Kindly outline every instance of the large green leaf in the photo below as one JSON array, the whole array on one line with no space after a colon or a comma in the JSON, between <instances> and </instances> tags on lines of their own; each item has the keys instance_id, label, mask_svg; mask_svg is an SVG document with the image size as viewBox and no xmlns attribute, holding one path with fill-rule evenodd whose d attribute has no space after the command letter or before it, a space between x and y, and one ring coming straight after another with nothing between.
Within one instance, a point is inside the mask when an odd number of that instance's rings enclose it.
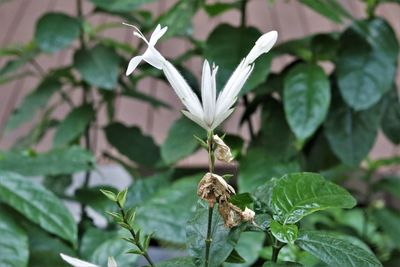
<instances>
[{"instance_id":1,"label":"large green leaf","mask_svg":"<svg viewBox=\"0 0 400 267\"><path fill-rule=\"evenodd\" d=\"M125 13L126 12L130 12L144 4L150 3L156 1L154 0L134 0L136 1L128 0L90 0L94 5L105 10L113 12L121 12Z\"/></svg>"},{"instance_id":2,"label":"large green leaf","mask_svg":"<svg viewBox=\"0 0 400 267\"><path fill-rule=\"evenodd\" d=\"M220 66L217 80L218 88L220 91L232 73L244 57L249 53L255 42L261 35L260 31L253 27L241 28L243 27L235 27L227 24L223 24L215 28L209 36L206 42L205 52L205 57L211 62L215 62L216 65ZM241 92L243 94L249 91L266 80L270 68L271 58L269 55L262 55L256 62L254 70L244 86Z\"/></svg>"},{"instance_id":3,"label":"large green leaf","mask_svg":"<svg viewBox=\"0 0 400 267\"><path fill-rule=\"evenodd\" d=\"M168 30L163 38L179 35L191 35L193 31L191 25L192 19L198 8L199 8L202 1L198 0L180 0L168 10L157 19L157 23L161 24L163 26L167 26Z\"/></svg>"},{"instance_id":4,"label":"large green leaf","mask_svg":"<svg viewBox=\"0 0 400 267\"><path fill-rule=\"evenodd\" d=\"M381 121L381 126L383 131L385 135L392 143L396 144L400 144L400 100L397 91L394 87L393 90L389 93L388 100L388 104Z\"/></svg>"},{"instance_id":5,"label":"large green leaf","mask_svg":"<svg viewBox=\"0 0 400 267\"><path fill-rule=\"evenodd\" d=\"M270 227L272 235L278 240L285 243L289 243L293 244L296 239L297 239L298 235L298 229L297 225L293 224L287 224L283 225L278 222L274 220L273 219L270 223Z\"/></svg>"},{"instance_id":6,"label":"large green leaf","mask_svg":"<svg viewBox=\"0 0 400 267\"><path fill-rule=\"evenodd\" d=\"M88 261L101 266L107 266L108 257L114 257L119 266L130 266L135 263L138 257L137 255L125 253L130 249L132 249L132 245L126 241L122 240L122 237L128 237L128 232L126 235L113 231L112 232L93 228L91 228L85 232L82 238L80 252L83 258Z\"/></svg>"},{"instance_id":7,"label":"large green leaf","mask_svg":"<svg viewBox=\"0 0 400 267\"><path fill-rule=\"evenodd\" d=\"M338 96L333 99L330 111L324 125L324 131L331 148L334 153L345 165L356 166L366 157L373 145L377 134L377 129L380 122L382 111L382 104L379 103L367 110L357 112L353 110L343 102L343 100Z\"/></svg>"},{"instance_id":8,"label":"large green leaf","mask_svg":"<svg viewBox=\"0 0 400 267\"><path fill-rule=\"evenodd\" d=\"M161 147L161 156L165 163L170 164L174 163L183 158L192 154L198 146L198 141L194 137L194 135L203 139L204 139L206 135L206 131L190 120L184 116L173 124L169 131L166 139Z\"/></svg>"},{"instance_id":9,"label":"large green leaf","mask_svg":"<svg viewBox=\"0 0 400 267\"><path fill-rule=\"evenodd\" d=\"M6 211L0 208L0 230L1 234L0 243L1 250L0 251L0 266L9 267L22 267L27 266L29 254L28 243L28 239L27 235L23 229L18 225L16 221L12 219ZM0 193L1 191L1 180L0 182ZM0 172L0 180L2 175Z\"/></svg>"},{"instance_id":10,"label":"large green leaf","mask_svg":"<svg viewBox=\"0 0 400 267\"><path fill-rule=\"evenodd\" d=\"M250 266L257 260L262 249L265 236L259 232L242 232L239 239L235 247L235 249L241 257L242 256L246 263L235 263L237 264L229 263L224 263L223 267L245 267Z\"/></svg>"},{"instance_id":11,"label":"large green leaf","mask_svg":"<svg viewBox=\"0 0 400 267\"><path fill-rule=\"evenodd\" d=\"M351 18L351 16L346 10L338 1L334 0L317 0L319 1L311 0L300 0L301 3L307 6L315 11L321 15L329 19L334 22L338 23L342 22L344 18Z\"/></svg>"},{"instance_id":12,"label":"large green leaf","mask_svg":"<svg viewBox=\"0 0 400 267\"><path fill-rule=\"evenodd\" d=\"M400 248L400 241L397 236L400 236L400 227L399 229L400 221L400 215L396 211L388 209L378 209L380 210L375 210L373 213L373 217L374 219L377 223L389 237L393 242L396 246L398 248Z\"/></svg>"},{"instance_id":13,"label":"large green leaf","mask_svg":"<svg viewBox=\"0 0 400 267\"><path fill-rule=\"evenodd\" d=\"M294 161L280 161L275 158L271 155L265 155L264 149L256 148L250 150L246 156L241 159L240 164L240 171L238 181L239 188L241 192L250 192L254 191L257 187L263 184L270 179L274 177L279 177L286 173L299 171L300 169L298 162Z\"/></svg>"},{"instance_id":14,"label":"large green leaf","mask_svg":"<svg viewBox=\"0 0 400 267\"><path fill-rule=\"evenodd\" d=\"M175 258L157 263L156 266L157 267L176 267L181 266L190 267L194 267L196 266L193 261L194 259L190 257L181 257L179 258Z\"/></svg>"},{"instance_id":15,"label":"large green leaf","mask_svg":"<svg viewBox=\"0 0 400 267\"><path fill-rule=\"evenodd\" d=\"M138 207L136 215L136 221L143 231L147 233L154 232L154 237L158 239L174 243L184 244L186 235L184 226L191 216L196 204L197 196L197 184L200 179L199 175L194 176L181 179L155 193L153 197L148 201Z\"/></svg>"},{"instance_id":16,"label":"large green leaf","mask_svg":"<svg viewBox=\"0 0 400 267\"><path fill-rule=\"evenodd\" d=\"M283 224L292 224L297 222L306 216L316 211L332 208L351 208L356 204L356 200L343 188L333 183L326 180L319 174L302 172L304 173L294 173L285 175L278 180L276 182L272 190L271 200L272 208L274 212L274 219Z\"/></svg>"},{"instance_id":17,"label":"large green leaf","mask_svg":"<svg viewBox=\"0 0 400 267\"><path fill-rule=\"evenodd\" d=\"M36 27L35 36L35 40L40 49L45 52L54 52L64 48L71 44L80 34L80 25L79 20L75 18L62 13L47 13L38 20Z\"/></svg>"},{"instance_id":18,"label":"large green leaf","mask_svg":"<svg viewBox=\"0 0 400 267\"><path fill-rule=\"evenodd\" d=\"M298 64L286 74L284 85L284 106L287 119L291 128L299 139L305 139L312 135L324 120L327 114L331 98L329 81L323 69L317 65L311 64Z\"/></svg>"},{"instance_id":19,"label":"large green leaf","mask_svg":"<svg viewBox=\"0 0 400 267\"><path fill-rule=\"evenodd\" d=\"M70 174L86 170L90 170L94 167L95 159L91 153L77 146L71 146L73 147L60 148L54 149L46 153L36 154L28 152L0 152L0 169L4 171L12 171L27 176L43 176L47 175Z\"/></svg>"},{"instance_id":20,"label":"large green leaf","mask_svg":"<svg viewBox=\"0 0 400 267\"><path fill-rule=\"evenodd\" d=\"M53 142L55 146L61 146L66 145L71 142L77 139L84 132L91 120L95 116L94 111L91 105L83 105L72 110L60 124L57 128L54 138Z\"/></svg>"},{"instance_id":21,"label":"large green leaf","mask_svg":"<svg viewBox=\"0 0 400 267\"><path fill-rule=\"evenodd\" d=\"M236 227L232 229L225 227L222 217L219 214L216 206L213 211L213 215L211 228L212 236L212 242L210 247L209 262L209 267L215 267L219 266L228 258L235 246L240 236L240 227ZM199 201L195 212L187 223L186 230L187 242L189 254L195 258L195 262L197 266L203 265L205 254L205 241L207 234L208 206L205 202Z\"/></svg>"},{"instance_id":22,"label":"large green leaf","mask_svg":"<svg viewBox=\"0 0 400 267\"><path fill-rule=\"evenodd\" d=\"M364 110L376 104L381 98L392 86L395 75L396 69L392 56L397 57L398 52L393 51L391 47L392 39L383 33L380 35L379 28L370 29L373 34L369 36L363 36L352 27L343 32L340 40L341 44L338 55L337 66L337 71L338 85L341 93L345 101L356 110ZM368 38L372 38L375 40L368 43ZM389 42L387 46L380 43ZM382 39L382 41L376 42L378 39ZM386 53L384 49L389 49Z\"/></svg>"},{"instance_id":23,"label":"large green leaf","mask_svg":"<svg viewBox=\"0 0 400 267\"><path fill-rule=\"evenodd\" d=\"M112 49L108 47L101 45L97 45L89 50L82 49L77 51L74 55L74 65L78 70L81 75L83 80L87 82L91 85L97 87L111 90L115 88L120 71L119 67L120 59L119 55Z\"/></svg>"},{"instance_id":24,"label":"large green leaf","mask_svg":"<svg viewBox=\"0 0 400 267\"><path fill-rule=\"evenodd\" d=\"M137 163L142 164L149 167L154 166L159 163L160 159L160 150L151 137L143 134L139 128L134 126L132 127L128 127L120 123L112 123L105 128L106 137L109 143L116 148L119 152L127 157L131 160Z\"/></svg>"},{"instance_id":25,"label":"large green leaf","mask_svg":"<svg viewBox=\"0 0 400 267\"><path fill-rule=\"evenodd\" d=\"M45 107L51 97L56 91L60 89L61 85L60 83L54 80L46 79L40 83L34 91L27 95L18 109L17 108L8 120L6 128L8 130L12 130L18 127L22 124L31 120L37 112L39 110Z\"/></svg>"},{"instance_id":26,"label":"large green leaf","mask_svg":"<svg viewBox=\"0 0 400 267\"><path fill-rule=\"evenodd\" d=\"M334 266L356 267L361 266L366 267L371 266L382 266L378 259L370 252L353 244L348 241L325 232L315 231L302 231L295 243L300 247L306 251L317 257L329 265Z\"/></svg>"},{"instance_id":27,"label":"large green leaf","mask_svg":"<svg viewBox=\"0 0 400 267\"><path fill-rule=\"evenodd\" d=\"M0 199L5 203L19 212L33 222L39 225L48 232L56 235L75 244L77 240L77 228L74 219L68 210L60 200L56 196L41 185L14 173L1 171L0 174Z\"/></svg>"}]
</instances>

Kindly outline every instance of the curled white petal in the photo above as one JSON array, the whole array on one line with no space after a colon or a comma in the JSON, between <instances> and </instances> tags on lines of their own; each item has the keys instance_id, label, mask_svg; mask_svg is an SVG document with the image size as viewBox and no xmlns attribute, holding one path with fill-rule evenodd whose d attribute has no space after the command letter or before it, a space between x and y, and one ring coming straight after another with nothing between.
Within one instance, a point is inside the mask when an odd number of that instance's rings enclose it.
<instances>
[{"instance_id":1,"label":"curled white petal","mask_svg":"<svg viewBox=\"0 0 400 267\"><path fill-rule=\"evenodd\" d=\"M68 263L75 267L100 267L98 266L93 264L76 258L60 253L61 258Z\"/></svg>"},{"instance_id":2,"label":"curled white petal","mask_svg":"<svg viewBox=\"0 0 400 267\"><path fill-rule=\"evenodd\" d=\"M209 64L207 60L205 60L203 66L202 78L201 89L202 102L203 106L204 118L205 122L209 125L211 125L214 117L214 109L213 111L215 98L213 100L212 95L212 85L211 70Z\"/></svg>"},{"instance_id":3,"label":"curled white petal","mask_svg":"<svg viewBox=\"0 0 400 267\"><path fill-rule=\"evenodd\" d=\"M150 38L149 44L152 46L154 46L157 42L166 32L168 28L166 25L163 29L159 23L156 28L152 34Z\"/></svg>"},{"instance_id":4,"label":"curled white petal","mask_svg":"<svg viewBox=\"0 0 400 267\"><path fill-rule=\"evenodd\" d=\"M142 56L135 56L137 57L133 57L130 61L128 65L128 67L126 71L126 76L130 75L136 68L141 61L142 60Z\"/></svg>"},{"instance_id":5,"label":"curled white petal","mask_svg":"<svg viewBox=\"0 0 400 267\"><path fill-rule=\"evenodd\" d=\"M197 117L191 113L187 111L183 110L182 111L183 114L194 122L198 124L200 126L206 130L208 130L211 128L207 126L207 125L201 118Z\"/></svg>"},{"instance_id":6,"label":"curled white petal","mask_svg":"<svg viewBox=\"0 0 400 267\"><path fill-rule=\"evenodd\" d=\"M151 46L150 45L142 56L143 60L145 61L154 67L161 70L165 59L154 47Z\"/></svg>"},{"instance_id":7,"label":"curled white petal","mask_svg":"<svg viewBox=\"0 0 400 267\"><path fill-rule=\"evenodd\" d=\"M217 127L225 120L231 115L234 110L234 108L232 108L223 113L217 113L217 114L213 123L210 128L211 128L211 130L215 129Z\"/></svg>"},{"instance_id":8,"label":"curled white petal","mask_svg":"<svg viewBox=\"0 0 400 267\"><path fill-rule=\"evenodd\" d=\"M278 35L277 31L270 31L270 32L263 34L256 42L254 46L246 57L246 65L250 65L251 64L261 55L270 51L270 50L273 46L277 40L278 36Z\"/></svg>"}]
</instances>

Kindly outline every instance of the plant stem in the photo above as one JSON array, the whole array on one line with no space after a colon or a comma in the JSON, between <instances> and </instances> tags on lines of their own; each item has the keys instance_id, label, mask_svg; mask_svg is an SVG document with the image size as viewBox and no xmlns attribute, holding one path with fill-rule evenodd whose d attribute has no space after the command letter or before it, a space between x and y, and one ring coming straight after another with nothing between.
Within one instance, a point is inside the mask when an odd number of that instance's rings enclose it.
<instances>
[{"instance_id":1,"label":"plant stem","mask_svg":"<svg viewBox=\"0 0 400 267\"><path fill-rule=\"evenodd\" d=\"M210 249L212 241L212 230L211 232L212 224L212 219L213 215L214 203L210 204L209 203L208 214L207 235L205 241L206 248L205 253L205 259L204 266L207 267L209 266L209 259ZM208 132L208 138L207 142L208 146L209 168L209 172L212 174L214 171L215 160L213 150L213 131L209 131L211 132Z\"/></svg>"},{"instance_id":2,"label":"plant stem","mask_svg":"<svg viewBox=\"0 0 400 267\"><path fill-rule=\"evenodd\" d=\"M272 259L271 257L272 262L277 262L278 256L281 249L283 247L278 240L275 240L275 244L272 247Z\"/></svg>"},{"instance_id":3,"label":"plant stem","mask_svg":"<svg viewBox=\"0 0 400 267\"><path fill-rule=\"evenodd\" d=\"M129 231L135 242L135 244L140 251L141 251L143 256L145 257L148 262L150 266L155 266L153 262L147 252L140 243L140 241L136 241L136 234L132 228L130 226ZM125 212L121 206L117 203L124 222L125 224L129 225L129 223L126 219Z\"/></svg>"}]
</instances>

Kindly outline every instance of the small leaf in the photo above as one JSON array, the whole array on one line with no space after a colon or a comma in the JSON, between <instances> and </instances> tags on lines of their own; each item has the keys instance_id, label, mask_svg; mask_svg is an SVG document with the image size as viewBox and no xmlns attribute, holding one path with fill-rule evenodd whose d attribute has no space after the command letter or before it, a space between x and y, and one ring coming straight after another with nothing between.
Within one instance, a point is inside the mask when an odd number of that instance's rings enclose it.
<instances>
[{"instance_id":1,"label":"small leaf","mask_svg":"<svg viewBox=\"0 0 400 267\"><path fill-rule=\"evenodd\" d=\"M124 207L126 200L128 188L127 188L122 191L120 191L117 195L117 201L122 208Z\"/></svg>"},{"instance_id":2,"label":"small leaf","mask_svg":"<svg viewBox=\"0 0 400 267\"><path fill-rule=\"evenodd\" d=\"M351 16L346 10L338 1L334 0L320 0L316 1L312 0L300 0L301 3L307 6L315 11L321 15L327 18L336 23L342 23L343 18L351 18Z\"/></svg>"},{"instance_id":3,"label":"small leaf","mask_svg":"<svg viewBox=\"0 0 400 267\"><path fill-rule=\"evenodd\" d=\"M236 250L237 249L233 249L231 253L225 261L225 262L230 263L246 263L246 260L241 256L240 255Z\"/></svg>"},{"instance_id":4,"label":"small leaf","mask_svg":"<svg viewBox=\"0 0 400 267\"><path fill-rule=\"evenodd\" d=\"M17 174L9 172L0 171L0 200L19 212L31 221L39 225L48 232L56 235L74 244L77 242L77 229L75 221L71 214L61 201L52 193L46 189L41 184L36 183Z\"/></svg>"},{"instance_id":5,"label":"small leaf","mask_svg":"<svg viewBox=\"0 0 400 267\"><path fill-rule=\"evenodd\" d=\"M400 144L400 100L396 88L392 88L394 89L389 93L387 107L383 115L381 122L381 126L384 134L392 143L396 144Z\"/></svg>"},{"instance_id":6,"label":"small leaf","mask_svg":"<svg viewBox=\"0 0 400 267\"><path fill-rule=\"evenodd\" d=\"M237 206L241 209L243 210L247 207L251 207L249 206L252 205L253 201L253 199L249 193L240 193L242 194L237 194L230 197L229 202Z\"/></svg>"},{"instance_id":7,"label":"small leaf","mask_svg":"<svg viewBox=\"0 0 400 267\"><path fill-rule=\"evenodd\" d=\"M37 23L35 34L35 40L41 50L45 52L54 52L64 48L71 44L80 34L80 25L79 21L75 18L62 13L47 13L39 19Z\"/></svg>"},{"instance_id":8,"label":"small leaf","mask_svg":"<svg viewBox=\"0 0 400 267\"><path fill-rule=\"evenodd\" d=\"M104 194L107 198L114 202L117 202L117 195L116 197L115 193L112 192L107 190L100 189L100 192Z\"/></svg>"},{"instance_id":9,"label":"small leaf","mask_svg":"<svg viewBox=\"0 0 400 267\"><path fill-rule=\"evenodd\" d=\"M189 267L196 267L196 265L194 263L194 259L191 257L179 257L181 258L176 258L164 261L157 263L157 267L176 267L180 266Z\"/></svg>"},{"instance_id":10,"label":"small leaf","mask_svg":"<svg viewBox=\"0 0 400 267\"><path fill-rule=\"evenodd\" d=\"M128 0L90 0L94 5L102 9L104 9L111 12L116 12L129 13L141 6L148 3L154 2L156 0L134 0L136 1Z\"/></svg>"},{"instance_id":11,"label":"small leaf","mask_svg":"<svg viewBox=\"0 0 400 267\"><path fill-rule=\"evenodd\" d=\"M397 248L400 248L400 241L398 238L399 234L400 236L400 231L399 227L400 223L400 217L397 211L392 210L388 209L384 208L386 209L379 209L374 211L373 214L373 218L382 229L392 241Z\"/></svg>"},{"instance_id":12,"label":"small leaf","mask_svg":"<svg viewBox=\"0 0 400 267\"><path fill-rule=\"evenodd\" d=\"M356 267L361 266L370 267L378 267L382 265L376 257L372 253L357 246L344 239L335 237L335 236L325 232L317 231L301 231L296 243L298 246L331 266L347 266Z\"/></svg>"},{"instance_id":13,"label":"small leaf","mask_svg":"<svg viewBox=\"0 0 400 267\"><path fill-rule=\"evenodd\" d=\"M120 58L118 54L112 49L108 47L101 45L97 45L89 50L82 49L77 51L74 55L74 65L77 69L81 75L83 80L95 87L97 87L111 90L115 89L117 83L117 79L120 72L119 68Z\"/></svg>"},{"instance_id":14,"label":"small leaf","mask_svg":"<svg viewBox=\"0 0 400 267\"><path fill-rule=\"evenodd\" d=\"M285 175L277 180L272 190L271 202L274 213L274 219L283 224L294 224L306 216L316 211L332 208L351 208L356 204L356 200L343 188L333 183L326 180L319 174L309 173L303 172L305 173L294 173Z\"/></svg>"},{"instance_id":15,"label":"small leaf","mask_svg":"<svg viewBox=\"0 0 400 267\"><path fill-rule=\"evenodd\" d=\"M284 243L289 243L293 244L296 239L297 239L298 235L298 229L297 225L293 224L288 224L282 225L278 222L274 220L270 221L270 226L271 232L275 238Z\"/></svg>"}]
</instances>

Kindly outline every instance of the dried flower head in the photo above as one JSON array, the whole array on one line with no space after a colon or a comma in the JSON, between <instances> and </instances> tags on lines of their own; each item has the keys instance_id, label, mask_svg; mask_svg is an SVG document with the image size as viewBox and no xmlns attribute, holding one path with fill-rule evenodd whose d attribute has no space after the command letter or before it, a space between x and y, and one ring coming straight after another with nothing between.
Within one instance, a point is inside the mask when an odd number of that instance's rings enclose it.
<instances>
[{"instance_id":1,"label":"dried flower head","mask_svg":"<svg viewBox=\"0 0 400 267\"><path fill-rule=\"evenodd\" d=\"M245 222L251 222L254 220L255 212L250 209L246 207L244 211L243 212L240 208L233 204L227 201L224 200L219 202L219 204L218 209L221 216L223 218L225 227L231 228L239 225L240 223Z\"/></svg>"},{"instance_id":2,"label":"dried flower head","mask_svg":"<svg viewBox=\"0 0 400 267\"><path fill-rule=\"evenodd\" d=\"M215 147L215 155L217 159L224 162L229 163L233 160L233 156L232 156L230 148L224 142L218 135L214 135L213 137L213 141L216 146Z\"/></svg>"},{"instance_id":3,"label":"dried flower head","mask_svg":"<svg viewBox=\"0 0 400 267\"><path fill-rule=\"evenodd\" d=\"M255 212L252 210L246 207L244 211L242 213L242 217L244 221L252 222L253 221L255 216Z\"/></svg>"},{"instance_id":4,"label":"dried flower head","mask_svg":"<svg viewBox=\"0 0 400 267\"><path fill-rule=\"evenodd\" d=\"M234 188L227 183L224 178L216 174L208 172L204 176L201 180L198 185L198 189L197 193L199 197L209 202L211 206L218 201L225 200L229 199L230 195L235 194Z\"/></svg>"}]
</instances>

